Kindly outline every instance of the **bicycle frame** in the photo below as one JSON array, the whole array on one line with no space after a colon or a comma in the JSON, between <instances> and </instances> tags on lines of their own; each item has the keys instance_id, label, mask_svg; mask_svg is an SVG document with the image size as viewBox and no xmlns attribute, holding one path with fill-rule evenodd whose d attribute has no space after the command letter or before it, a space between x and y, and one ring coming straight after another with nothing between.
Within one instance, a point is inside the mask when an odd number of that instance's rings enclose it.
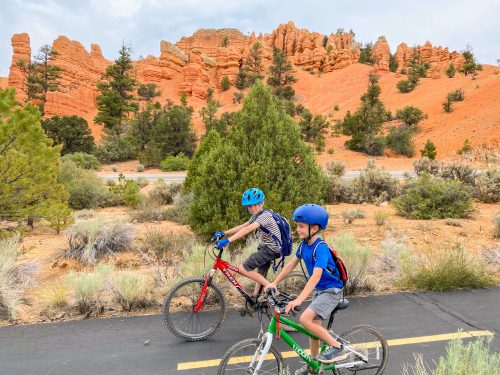
<instances>
[{"instance_id":1,"label":"bicycle frame","mask_svg":"<svg viewBox=\"0 0 500 375\"><path fill-rule=\"evenodd\" d=\"M266 341L264 347L260 352L260 356L257 350L250 362L250 367L255 369L254 374L257 374L265 358L272 343L273 337L275 335L278 339L282 338L284 342L294 350L310 367L316 371L328 371L340 368L346 368L367 363L367 358L363 354L359 353L348 345L344 345L345 349L359 356L362 360L345 363L339 365L333 364L326 365L312 358L305 351L289 334L280 327L281 323L294 328L312 339L318 340L317 337L302 326L286 318L282 317L275 312L268 327L268 331L265 333ZM324 351L327 345L323 342L321 346L320 352ZM257 359L258 361L257 366L253 367Z\"/></svg>"},{"instance_id":2,"label":"bicycle frame","mask_svg":"<svg viewBox=\"0 0 500 375\"><path fill-rule=\"evenodd\" d=\"M216 260L211 270L207 273L200 297L199 297L194 309L194 312L199 312L202 306L207 293L208 287L212 281L213 277L217 270L221 271L231 283L240 293L244 297L248 303L253 304L254 302L250 295L246 293L242 287L230 271L230 270L239 274L243 276L239 270L239 268L233 265L228 262L221 259L222 250L216 258Z\"/></svg>"}]
</instances>

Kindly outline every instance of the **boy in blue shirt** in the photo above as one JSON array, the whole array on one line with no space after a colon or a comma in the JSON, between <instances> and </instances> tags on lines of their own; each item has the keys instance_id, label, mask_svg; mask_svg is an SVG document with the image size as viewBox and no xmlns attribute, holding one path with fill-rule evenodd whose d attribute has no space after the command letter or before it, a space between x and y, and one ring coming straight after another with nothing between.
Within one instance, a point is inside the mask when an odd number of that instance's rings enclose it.
<instances>
[{"instance_id":1,"label":"boy in blue shirt","mask_svg":"<svg viewBox=\"0 0 500 375\"><path fill-rule=\"evenodd\" d=\"M320 231L325 229L328 223L328 214L324 208L315 204L306 204L297 208L293 215L293 219L297 224L297 232L302 241L297 250L296 255L284 268L273 282L266 285L265 289L275 288L283 278L295 268L299 262L303 259L310 277L303 290L295 300L289 302L286 310L286 314L295 307L301 305L308 296L313 292L313 298L311 304L300 316L299 323L321 340L309 339L310 345L311 357L316 358L323 363L330 363L340 359L343 353L343 346L320 324L327 319L342 297L342 291L343 285L329 248L323 241L319 235ZM305 375L312 373L307 365L295 371L295 375ZM325 342L330 347L318 356L320 340Z\"/></svg>"}]
</instances>

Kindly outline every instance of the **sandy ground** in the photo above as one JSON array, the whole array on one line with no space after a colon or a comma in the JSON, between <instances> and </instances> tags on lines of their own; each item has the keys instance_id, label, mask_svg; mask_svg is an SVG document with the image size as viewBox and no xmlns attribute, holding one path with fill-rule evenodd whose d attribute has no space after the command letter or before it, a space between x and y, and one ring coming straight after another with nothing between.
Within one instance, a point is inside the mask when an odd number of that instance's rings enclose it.
<instances>
[{"instance_id":1,"label":"sandy ground","mask_svg":"<svg viewBox=\"0 0 500 375\"><path fill-rule=\"evenodd\" d=\"M499 257L500 251L500 241L494 238L492 233L493 229L492 219L495 213L500 211L500 205L486 204L477 204L477 212L472 218L455 220L460 226L448 226L444 220L408 220L396 215L392 207L388 206L341 204L327 207L331 217L329 227L324 237L337 236L342 233L351 233L361 242L370 245L375 252L380 252L380 242L384 240L389 230L395 237L405 237L407 245L415 252L424 252L428 254L450 248L460 242L470 254L480 255L491 249ZM22 324L63 319L82 319L74 313L47 313L40 292L46 284L60 279L69 271L84 268L75 262L59 258L60 254L67 246L67 233L57 235L54 230L40 223L33 230L26 233L22 241L24 255L20 256L21 261L35 261L39 263L38 285L27 290L26 295L28 303L20 307L17 316L17 322ZM141 240L148 231L155 230L191 233L190 228L170 222L164 221L160 223L133 223L132 228L135 243L139 245ZM138 253L134 252L119 253L112 261L117 268L139 270L150 272L147 264ZM130 211L122 206L97 210L94 214L110 218L123 218ZM361 209L366 216L349 224L344 222L341 215L342 211L354 207ZM390 215L385 225L377 227L374 217L376 211L385 211ZM374 293L387 293L395 290L388 278L386 283L382 282ZM159 311L159 305L153 308L133 312L133 314L155 313ZM119 311L111 309L104 316L123 314Z\"/></svg>"}]
</instances>

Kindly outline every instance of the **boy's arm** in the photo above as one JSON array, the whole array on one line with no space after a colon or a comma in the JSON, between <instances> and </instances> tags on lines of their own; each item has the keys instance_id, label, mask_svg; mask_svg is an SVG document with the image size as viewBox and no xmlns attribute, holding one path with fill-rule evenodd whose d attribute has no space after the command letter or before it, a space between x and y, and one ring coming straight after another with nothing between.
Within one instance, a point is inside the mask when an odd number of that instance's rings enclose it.
<instances>
[{"instance_id":1,"label":"boy's arm","mask_svg":"<svg viewBox=\"0 0 500 375\"><path fill-rule=\"evenodd\" d=\"M309 279L307 283L302 291L299 295L296 300L299 304L303 303L306 298L312 293L320 279L322 274L323 270L322 268L317 268L315 267L312 275Z\"/></svg>"},{"instance_id":2,"label":"boy's arm","mask_svg":"<svg viewBox=\"0 0 500 375\"><path fill-rule=\"evenodd\" d=\"M231 243L245 236L249 233L257 229L260 225L258 222L254 222L251 224L247 224L236 232L235 234L228 238Z\"/></svg>"},{"instance_id":3,"label":"boy's arm","mask_svg":"<svg viewBox=\"0 0 500 375\"><path fill-rule=\"evenodd\" d=\"M269 288L273 288L276 289L280 281L293 270L300 261L300 259L296 257L295 256L292 260L291 259L278 275L274 281L267 284L264 289L266 292Z\"/></svg>"},{"instance_id":4,"label":"boy's arm","mask_svg":"<svg viewBox=\"0 0 500 375\"><path fill-rule=\"evenodd\" d=\"M249 225L250 221L248 221L240 225L233 228L229 229L223 232L228 236L231 235L237 232L243 228Z\"/></svg>"}]
</instances>

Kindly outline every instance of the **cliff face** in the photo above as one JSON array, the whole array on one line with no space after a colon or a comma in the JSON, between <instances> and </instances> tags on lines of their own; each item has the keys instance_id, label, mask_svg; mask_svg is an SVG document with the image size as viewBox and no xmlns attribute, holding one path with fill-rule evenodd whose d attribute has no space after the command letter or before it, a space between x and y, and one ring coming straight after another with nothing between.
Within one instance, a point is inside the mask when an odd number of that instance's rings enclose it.
<instances>
[{"instance_id":1,"label":"cliff face","mask_svg":"<svg viewBox=\"0 0 500 375\"><path fill-rule=\"evenodd\" d=\"M358 62L361 47L354 39L354 34L343 32L326 36L320 33L297 28L292 21L277 27L272 33L257 36L253 33L247 36L235 29L208 30L204 29L199 30L189 37L183 37L175 44L164 41L160 41L160 53L158 57L150 55L134 62L135 76L140 83L155 83L162 94L160 100L170 99L177 101L180 94L184 92L193 97L194 103L202 103L209 87L220 88L221 79L226 75L233 84L239 69L243 66L252 45L256 42L261 42L264 71L271 65L273 48L284 50L296 69L312 73L321 72L326 73L345 68ZM53 49L60 53L53 62L63 69L59 92L47 93L46 116L76 114L86 118L92 126L96 112L97 83L101 78L111 61L104 58L98 44L92 44L89 53L80 42L61 36L53 42ZM459 67L464 61L458 52L449 52L447 48L432 46L428 41L425 45L411 48L404 43L400 44L395 52L395 57L401 70L408 65L414 52L418 52L422 61L431 63L430 77L439 78L450 62ZM30 40L27 33L13 35L12 40L13 55L8 80L8 86L16 87L18 99L24 101L25 74L17 66L17 61L29 61L31 54ZM389 71L390 48L385 37L380 37L373 47L372 54L376 62L375 71Z\"/></svg>"}]
</instances>

